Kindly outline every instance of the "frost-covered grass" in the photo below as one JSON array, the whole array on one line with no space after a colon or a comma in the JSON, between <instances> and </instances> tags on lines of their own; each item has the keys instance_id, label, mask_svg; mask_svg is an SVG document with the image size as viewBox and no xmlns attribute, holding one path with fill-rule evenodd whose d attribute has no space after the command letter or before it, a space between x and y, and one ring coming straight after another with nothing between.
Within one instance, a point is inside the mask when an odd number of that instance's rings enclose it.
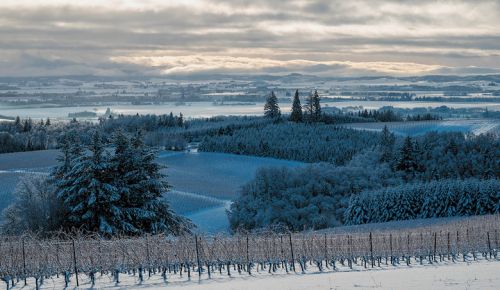
<instances>
[{"instance_id":1,"label":"frost-covered grass","mask_svg":"<svg viewBox=\"0 0 500 290\"><path fill-rule=\"evenodd\" d=\"M385 125L390 131L400 135L408 135L413 136L422 135L428 132L434 131L439 132L461 132L466 133L471 132L475 134L478 134L490 132L500 132L500 120L492 119L465 119L461 120L444 120L403 122L371 123L354 123L342 125L348 128L359 129L373 131L381 131Z\"/></svg>"}]
</instances>

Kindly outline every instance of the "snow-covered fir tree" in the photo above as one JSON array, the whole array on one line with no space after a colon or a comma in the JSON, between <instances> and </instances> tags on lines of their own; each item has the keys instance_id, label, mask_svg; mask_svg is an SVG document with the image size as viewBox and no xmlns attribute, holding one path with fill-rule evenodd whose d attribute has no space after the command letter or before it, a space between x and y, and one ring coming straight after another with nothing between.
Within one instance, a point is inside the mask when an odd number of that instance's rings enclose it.
<instances>
[{"instance_id":1,"label":"snow-covered fir tree","mask_svg":"<svg viewBox=\"0 0 500 290\"><path fill-rule=\"evenodd\" d=\"M278 100L273 90L270 95L268 97L266 101L266 103L264 107L264 112L265 116L272 119L276 119L280 118L281 114L281 112L278 104Z\"/></svg>"},{"instance_id":2,"label":"snow-covered fir tree","mask_svg":"<svg viewBox=\"0 0 500 290\"><path fill-rule=\"evenodd\" d=\"M313 95L313 112L312 117L315 122L320 121L321 117L321 111L320 98L318 93L316 89Z\"/></svg>"},{"instance_id":3,"label":"snow-covered fir tree","mask_svg":"<svg viewBox=\"0 0 500 290\"><path fill-rule=\"evenodd\" d=\"M71 143L72 137L67 138L71 148L63 149L62 163L53 173L54 182L57 188L57 195L62 201L67 213L67 230L72 227L106 235L122 234L131 235L138 235L146 233L158 233L162 232L177 235L190 230L194 226L189 221L176 215L171 209L162 195L168 191L169 186L165 179L165 175L160 172L164 168L155 162L155 152L144 144L143 137L139 130L131 139L121 130L117 130L112 137L112 144L104 143L98 130L93 134L91 143L87 149L88 153L72 154L79 145ZM106 145L111 145L115 151L105 150Z\"/></svg>"},{"instance_id":4,"label":"snow-covered fir tree","mask_svg":"<svg viewBox=\"0 0 500 290\"><path fill-rule=\"evenodd\" d=\"M303 117L302 108L301 104L298 90L296 90L293 100L292 104L292 108L291 115L290 114L289 120L295 122L301 122L303 121Z\"/></svg>"},{"instance_id":5,"label":"snow-covered fir tree","mask_svg":"<svg viewBox=\"0 0 500 290\"><path fill-rule=\"evenodd\" d=\"M403 145L400 152L400 156L398 161L396 165L396 169L405 173L405 179L409 180L413 178L418 169L418 166L413 142L410 136L407 136L404 141Z\"/></svg>"},{"instance_id":6,"label":"snow-covered fir tree","mask_svg":"<svg viewBox=\"0 0 500 290\"><path fill-rule=\"evenodd\" d=\"M120 200L120 195L115 185L114 177L111 173L109 159L109 155L106 151L100 133L97 131L93 134L91 143L88 149L90 154L84 154L76 158L73 164L66 174L60 179L56 181L57 191L57 196L62 199L64 205L68 212L68 226L108 235L115 234L123 230L122 218L123 214L119 204Z\"/></svg>"},{"instance_id":7,"label":"snow-covered fir tree","mask_svg":"<svg viewBox=\"0 0 500 290\"><path fill-rule=\"evenodd\" d=\"M395 138L394 134L389 131L387 127L388 126L384 126L380 140L380 148L381 154L380 161L383 162L389 162L393 160L393 152L396 138Z\"/></svg>"}]
</instances>

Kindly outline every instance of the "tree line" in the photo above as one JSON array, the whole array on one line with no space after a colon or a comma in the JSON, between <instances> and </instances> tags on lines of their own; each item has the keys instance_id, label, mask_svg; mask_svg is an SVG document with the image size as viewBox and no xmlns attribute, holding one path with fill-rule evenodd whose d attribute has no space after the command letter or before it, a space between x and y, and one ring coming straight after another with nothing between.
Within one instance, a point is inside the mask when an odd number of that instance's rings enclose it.
<instances>
[{"instance_id":1,"label":"tree line","mask_svg":"<svg viewBox=\"0 0 500 290\"><path fill-rule=\"evenodd\" d=\"M473 179L460 180L456 179L436 181L424 183L414 183L397 186L374 191L366 191L358 195L353 195L345 212L345 223L354 225L361 224L425 218L434 218L494 214L500 213L500 181L496 179L483 180Z\"/></svg>"},{"instance_id":2,"label":"tree line","mask_svg":"<svg viewBox=\"0 0 500 290\"><path fill-rule=\"evenodd\" d=\"M293 100L292 105L292 109L290 114L288 120L299 123L304 121L311 122L317 122L321 121L322 112L321 111L320 96L316 90L307 97L305 105L303 107L301 103L298 89L296 91ZM280 120L281 116L281 111L278 103L278 99L272 90L266 101L264 108L264 114L267 118Z\"/></svg>"}]
</instances>

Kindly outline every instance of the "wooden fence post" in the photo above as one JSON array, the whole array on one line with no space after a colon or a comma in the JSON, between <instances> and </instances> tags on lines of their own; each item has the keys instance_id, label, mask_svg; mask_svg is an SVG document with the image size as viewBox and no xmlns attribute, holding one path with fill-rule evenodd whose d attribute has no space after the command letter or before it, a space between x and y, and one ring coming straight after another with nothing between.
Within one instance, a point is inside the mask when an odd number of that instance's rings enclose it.
<instances>
[{"instance_id":1,"label":"wooden fence post","mask_svg":"<svg viewBox=\"0 0 500 290\"><path fill-rule=\"evenodd\" d=\"M437 246L437 232L434 232L434 241L433 254L433 258L434 262L436 262L436 258Z\"/></svg>"},{"instance_id":2,"label":"wooden fence post","mask_svg":"<svg viewBox=\"0 0 500 290\"><path fill-rule=\"evenodd\" d=\"M247 232L246 239L246 253L247 267L247 271L250 276L251 274L251 268L249 254L249 237Z\"/></svg>"},{"instance_id":3,"label":"wooden fence post","mask_svg":"<svg viewBox=\"0 0 500 290\"><path fill-rule=\"evenodd\" d=\"M73 255L74 268L76 279L76 283L78 288L79 287L79 283L78 270L77 264L76 253L75 241L73 239L72 241Z\"/></svg>"},{"instance_id":4,"label":"wooden fence post","mask_svg":"<svg viewBox=\"0 0 500 290\"><path fill-rule=\"evenodd\" d=\"M374 262L373 247L372 232L370 232L369 235L370 251L371 265L373 269L374 266Z\"/></svg>"},{"instance_id":5,"label":"wooden fence post","mask_svg":"<svg viewBox=\"0 0 500 290\"><path fill-rule=\"evenodd\" d=\"M27 281L26 274L27 276L26 269L26 261L25 244L25 240L23 236L22 241L22 247L23 263L23 267L24 283L25 287L27 285Z\"/></svg>"},{"instance_id":6,"label":"wooden fence post","mask_svg":"<svg viewBox=\"0 0 500 290\"><path fill-rule=\"evenodd\" d=\"M390 241L390 257L391 265L393 265L394 267L393 256L393 249L392 238L392 234L391 232L389 237Z\"/></svg>"},{"instance_id":7,"label":"wooden fence post","mask_svg":"<svg viewBox=\"0 0 500 290\"><path fill-rule=\"evenodd\" d=\"M290 232L289 235L289 240L291 255L291 262L293 269L294 272L296 272L295 265L295 259L294 254L292 240L292 236Z\"/></svg>"},{"instance_id":8,"label":"wooden fence post","mask_svg":"<svg viewBox=\"0 0 500 290\"><path fill-rule=\"evenodd\" d=\"M201 269L199 256L198 239L197 235L193 236L195 237L196 256L197 261L197 265L198 269L199 279L201 279Z\"/></svg>"},{"instance_id":9,"label":"wooden fence post","mask_svg":"<svg viewBox=\"0 0 500 290\"><path fill-rule=\"evenodd\" d=\"M491 259L492 253L491 248L490 235L488 230L487 233L487 241L488 251Z\"/></svg>"}]
</instances>

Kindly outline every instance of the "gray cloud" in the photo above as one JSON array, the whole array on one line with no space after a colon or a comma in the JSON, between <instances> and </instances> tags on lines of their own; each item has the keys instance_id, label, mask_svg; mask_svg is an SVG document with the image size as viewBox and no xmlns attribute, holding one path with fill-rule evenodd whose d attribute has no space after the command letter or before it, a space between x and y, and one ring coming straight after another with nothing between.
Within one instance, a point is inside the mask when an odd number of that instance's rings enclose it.
<instances>
[{"instance_id":1,"label":"gray cloud","mask_svg":"<svg viewBox=\"0 0 500 290\"><path fill-rule=\"evenodd\" d=\"M500 5L499 1L396 1L387 0L339 1L302 0L286 1L261 0L249 1L202 0L196 1L131 1L134 6L120 1L91 1L81 4L60 0L49 6L27 0L9 1L0 3L0 76L17 75L91 74L102 75L155 74L180 74L202 72L247 73L277 73L300 72L343 75L362 74L420 74L432 72L453 73L467 73L471 71L496 72L500 67Z\"/></svg>"}]
</instances>

